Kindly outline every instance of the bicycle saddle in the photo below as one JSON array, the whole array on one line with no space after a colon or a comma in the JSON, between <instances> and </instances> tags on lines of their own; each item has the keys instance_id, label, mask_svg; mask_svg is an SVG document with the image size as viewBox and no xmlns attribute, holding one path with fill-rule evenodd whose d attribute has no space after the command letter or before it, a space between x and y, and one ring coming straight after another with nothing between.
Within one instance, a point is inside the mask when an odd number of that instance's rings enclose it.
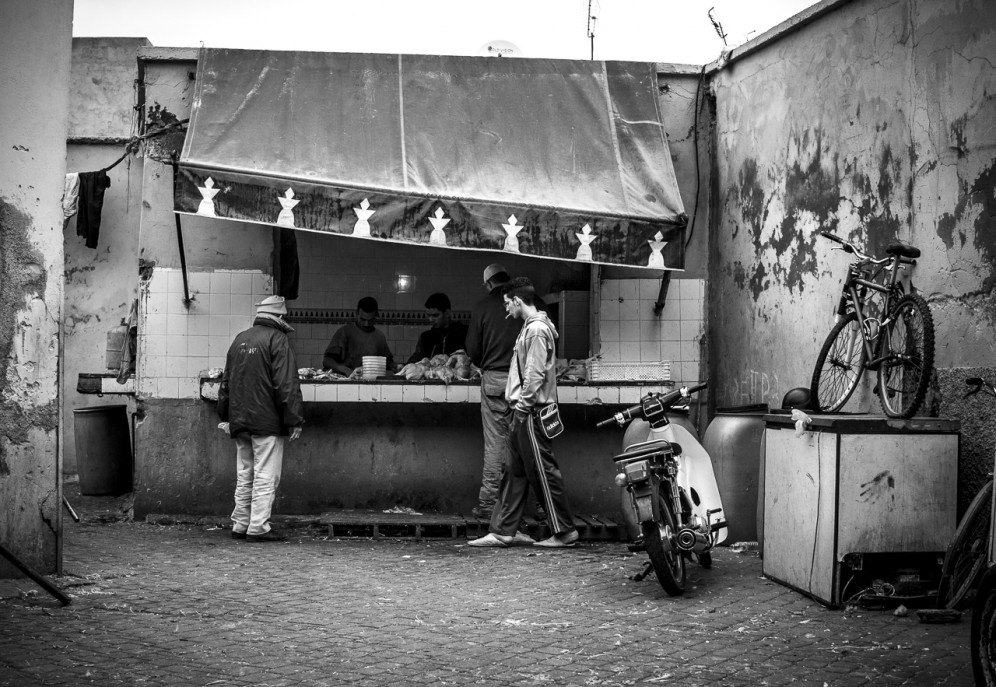
<instances>
[{"instance_id":1,"label":"bicycle saddle","mask_svg":"<svg viewBox=\"0 0 996 687\"><path fill-rule=\"evenodd\" d=\"M884 251L888 254L913 259L920 257L921 253L919 249L912 246L897 242L889 245Z\"/></svg>"}]
</instances>

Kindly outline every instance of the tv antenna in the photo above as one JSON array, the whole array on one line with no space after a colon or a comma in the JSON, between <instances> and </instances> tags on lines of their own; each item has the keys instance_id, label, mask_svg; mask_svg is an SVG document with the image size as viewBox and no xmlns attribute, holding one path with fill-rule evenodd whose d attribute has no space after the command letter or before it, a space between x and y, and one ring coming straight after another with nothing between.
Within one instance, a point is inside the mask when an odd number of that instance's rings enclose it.
<instances>
[{"instance_id":1,"label":"tv antenna","mask_svg":"<svg viewBox=\"0 0 996 687\"><path fill-rule=\"evenodd\" d=\"M724 31L721 24L713 15L715 7L713 7L708 10L707 14L716 31L719 36L723 41L724 47L728 45L726 39L727 35Z\"/></svg>"},{"instance_id":2,"label":"tv antenna","mask_svg":"<svg viewBox=\"0 0 996 687\"><path fill-rule=\"evenodd\" d=\"M598 9L598 5L596 0L588 0L587 23L587 35L590 40L590 59L594 60L594 49L595 29L597 18L593 13L593 4L595 9Z\"/></svg>"}]
</instances>

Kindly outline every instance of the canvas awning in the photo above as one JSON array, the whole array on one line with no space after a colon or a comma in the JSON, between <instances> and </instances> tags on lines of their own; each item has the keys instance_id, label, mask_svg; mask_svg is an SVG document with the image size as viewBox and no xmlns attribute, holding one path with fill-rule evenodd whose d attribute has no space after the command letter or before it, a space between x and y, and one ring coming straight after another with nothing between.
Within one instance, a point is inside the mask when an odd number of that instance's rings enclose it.
<instances>
[{"instance_id":1,"label":"canvas awning","mask_svg":"<svg viewBox=\"0 0 996 687\"><path fill-rule=\"evenodd\" d=\"M649 63L203 49L200 54L193 107L180 162L175 195L175 212L414 244L478 250L511 251L539 257L671 269L682 268L685 221L659 107L656 69Z\"/></svg>"}]
</instances>

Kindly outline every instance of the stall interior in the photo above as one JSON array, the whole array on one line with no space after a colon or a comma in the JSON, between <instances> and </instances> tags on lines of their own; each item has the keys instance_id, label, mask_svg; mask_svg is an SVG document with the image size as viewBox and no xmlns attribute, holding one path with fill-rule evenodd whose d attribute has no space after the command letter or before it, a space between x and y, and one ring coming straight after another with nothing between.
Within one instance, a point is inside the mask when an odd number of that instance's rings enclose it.
<instances>
[{"instance_id":1,"label":"stall interior","mask_svg":"<svg viewBox=\"0 0 996 687\"><path fill-rule=\"evenodd\" d=\"M430 327L424 305L431 293L442 292L450 298L453 318L467 323L473 305L487 294L482 277L484 267L498 261L513 275L529 277L547 302L554 322L560 322L561 302L570 303L580 311L579 299L583 298L586 314L592 267L560 261L482 251L456 251L431 247L414 247L386 242L379 244L350 237L310 232L297 232L300 278L298 298L289 303L294 331L292 339L299 367L321 368L324 350L338 326L353 321L357 302L367 295L377 299L379 307L378 328L384 332L396 361L405 362L414 350L419 334ZM565 332L576 340L565 350L586 353L590 350L589 330L585 313L583 327L575 318Z\"/></svg>"}]
</instances>

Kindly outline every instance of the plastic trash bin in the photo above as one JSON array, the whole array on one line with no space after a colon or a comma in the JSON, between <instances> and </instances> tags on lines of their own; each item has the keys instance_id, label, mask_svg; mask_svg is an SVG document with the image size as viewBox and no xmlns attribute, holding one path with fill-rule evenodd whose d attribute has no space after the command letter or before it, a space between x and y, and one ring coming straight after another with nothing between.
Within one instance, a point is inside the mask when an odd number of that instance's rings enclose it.
<instances>
[{"instance_id":1,"label":"plastic trash bin","mask_svg":"<svg viewBox=\"0 0 996 687\"><path fill-rule=\"evenodd\" d=\"M123 405L108 405L74 410L75 442L81 495L117 495L133 491L133 464L127 407Z\"/></svg>"}]
</instances>

